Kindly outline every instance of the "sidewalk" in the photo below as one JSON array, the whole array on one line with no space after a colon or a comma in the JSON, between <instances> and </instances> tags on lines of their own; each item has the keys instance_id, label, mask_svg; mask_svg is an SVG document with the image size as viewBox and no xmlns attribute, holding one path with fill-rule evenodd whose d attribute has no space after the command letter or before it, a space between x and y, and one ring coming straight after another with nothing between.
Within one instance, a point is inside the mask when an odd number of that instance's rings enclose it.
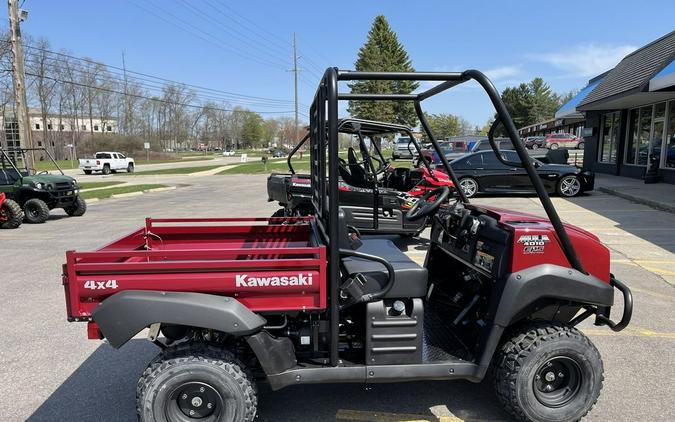
<instances>
[{"instance_id":1,"label":"sidewalk","mask_svg":"<svg viewBox=\"0 0 675 422\"><path fill-rule=\"evenodd\" d=\"M643 180L598 173L596 173L595 188L600 191L661 210L675 213L675 185L666 183L645 184Z\"/></svg>"}]
</instances>

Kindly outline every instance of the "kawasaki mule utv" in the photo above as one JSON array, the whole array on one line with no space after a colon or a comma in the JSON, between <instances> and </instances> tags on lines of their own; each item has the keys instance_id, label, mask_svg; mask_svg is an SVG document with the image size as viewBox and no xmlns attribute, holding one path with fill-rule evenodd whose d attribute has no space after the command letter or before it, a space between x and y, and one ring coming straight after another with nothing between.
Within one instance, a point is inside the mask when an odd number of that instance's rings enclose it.
<instances>
[{"instance_id":1,"label":"kawasaki mule utv","mask_svg":"<svg viewBox=\"0 0 675 422\"><path fill-rule=\"evenodd\" d=\"M427 218L411 218L407 215L408 211L420 197L428 192L443 186L454 188L453 183L444 172L434 172L429 163L421 154L421 148L415 139L410 128L396 124L349 118L338 120L338 133L356 136L358 140L360 159L353 147L349 147L346 161L339 157L339 204L345 215L346 224L365 234L398 234L416 237L427 225ZM283 208L274 213L272 217L293 216L305 216L313 214L314 210L311 200L311 180L309 174L296 174L292 164L293 157L304 145L310 137L308 133L289 154L287 160L290 173L272 173L267 180L268 201L278 201ZM392 167L373 138L400 133L409 138L408 149L412 144L421 158L419 168Z\"/></svg>"},{"instance_id":2,"label":"kawasaki mule utv","mask_svg":"<svg viewBox=\"0 0 675 422\"><path fill-rule=\"evenodd\" d=\"M311 197L313 216L276 218L147 219L144 227L94 252L67 252L63 272L69 321L86 321L89 339L106 338L111 346L119 348L146 327L149 339L163 350L149 365L137 384L137 409L141 421L253 421L257 411L256 379L266 379L274 391L290 385L345 382L371 383L462 379L480 383L491 367L498 399L517 420L576 421L587 413L599 397L603 379L603 362L594 344L575 326L589 318L618 332L628 325L632 314L631 291L610 273L609 251L593 234L561 221L534 168L496 89L483 74L475 70L453 73L393 73L340 71L330 67L324 74L310 110ZM486 90L537 192L548 218L471 204L459 189L457 199L448 204L449 188L444 186L427 193L408 212L432 219L431 243L423 266L416 264L386 238L361 238L347 225L336 198L339 192L338 100L411 101L434 149L443 156L421 109L422 100L469 80L475 80ZM338 92L338 81L383 80L438 81L437 85L420 94L351 94ZM609 319L616 289L623 295L623 314L619 323ZM458 186L448 161L441 157L443 168Z\"/></svg>"},{"instance_id":3,"label":"kawasaki mule utv","mask_svg":"<svg viewBox=\"0 0 675 422\"><path fill-rule=\"evenodd\" d=\"M86 202L79 194L79 187L75 179L65 175L52 156L45 148L19 149L0 149L0 192L4 192L8 198L18 203L25 215L24 220L28 223L44 223L49 217L50 209L61 208L70 216L83 216L86 211ZM39 152L49 159L60 174L51 174L46 171L39 172L27 166L26 154L35 152Z\"/></svg>"}]
</instances>

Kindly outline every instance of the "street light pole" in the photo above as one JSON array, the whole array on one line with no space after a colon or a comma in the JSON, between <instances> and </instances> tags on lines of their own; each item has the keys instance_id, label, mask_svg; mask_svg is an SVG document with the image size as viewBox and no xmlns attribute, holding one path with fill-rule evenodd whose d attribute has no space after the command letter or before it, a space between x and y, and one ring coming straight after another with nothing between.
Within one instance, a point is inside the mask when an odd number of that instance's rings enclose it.
<instances>
[{"instance_id":1,"label":"street light pole","mask_svg":"<svg viewBox=\"0 0 675 422\"><path fill-rule=\"evenodd\" d=\"M32 134L28 112L25 88L25 79L24 58L20 25L21 20L27 16L26 11L21 11L21 17L18 5L18 0L8 0L9 26L11 38L12 56L12 66L15 101L15 111L18 127L20 144L23 143L26 148L33 148ZM34 168L34 153L32 150L26 156L26 164L28 168Z\"/></svg>"}]
</instances>

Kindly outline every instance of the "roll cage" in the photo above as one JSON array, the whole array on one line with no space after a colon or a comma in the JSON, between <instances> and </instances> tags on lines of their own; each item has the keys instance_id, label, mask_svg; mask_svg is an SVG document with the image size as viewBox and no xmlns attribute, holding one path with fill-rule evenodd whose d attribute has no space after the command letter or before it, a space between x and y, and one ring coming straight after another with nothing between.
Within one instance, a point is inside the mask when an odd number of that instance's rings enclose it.
<instances>
[{"instance_id":1,"label":"roll cage","mask_svg":"<svg viewBox=\"0 0 675 422\"><path fill-rule=\"evenodd\" d=\"M14 148L8 149L0 148L0 170L5 170L5 167L10 167L19 174L26 173L27 176L31 175L31 169L34 173L38 173L36 169L32 169L27 167L26 152L40 151L45 153L58 171L63 175L64 173L54 158L46 148ZM20 168L18 163L20 160L23 164Z\"/></svg>"},{"instance_id":2,"label":"roll cage","mask_svg":"<svg viewBox=\"0 0 675 422\"><path fill-rule=\"evenodd\" d=\"M567 259L574 269L586 273L549 196L531 161L505 105L493 84L481 71L467 70L463 72L368 72L340 70L328 67L322 78L310 108L310 131L303 141L310 139L310 156L312 203L315 209L316 225L328 249L328 270L330 311L330 362L334 367L339 364L338 344L339 336L339 299L340 259L339 233L338 168L339 164L338 149L338 134L340 127L338 116L338 101L412 101L418 118L440 160L442 165L456 187L461 185L441 149L422 110L422 101L470 80L476 81L488 95L497 113L497 118L489 137L491 145L497 156L502 158L492 136L497 122L501 122L521 161L520 165L525 169L552 225ZM358 80L384 81L424 81L439 82L433 87L417 94L377 93L340 93L338 82ZM461 202L465 204L470 203L459 187L457 193Z\"/></svg>"}]
</instances>

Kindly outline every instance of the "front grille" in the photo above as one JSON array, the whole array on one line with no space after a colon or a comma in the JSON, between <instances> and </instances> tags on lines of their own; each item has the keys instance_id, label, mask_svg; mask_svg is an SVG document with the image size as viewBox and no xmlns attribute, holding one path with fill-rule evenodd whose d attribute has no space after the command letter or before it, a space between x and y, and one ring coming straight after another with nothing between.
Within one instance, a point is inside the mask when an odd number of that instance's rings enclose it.
<instances>
[{"instance_id":1,"label":"front grille","mask_svg":"<svg viewBox=\"0 0 675 422\"><path fill-rule=\"evenodd\" d=\"M70 182L60 182L55 184L55 190L67 190L71 189L72 186Z\"/></svg>"}]
</instances>

